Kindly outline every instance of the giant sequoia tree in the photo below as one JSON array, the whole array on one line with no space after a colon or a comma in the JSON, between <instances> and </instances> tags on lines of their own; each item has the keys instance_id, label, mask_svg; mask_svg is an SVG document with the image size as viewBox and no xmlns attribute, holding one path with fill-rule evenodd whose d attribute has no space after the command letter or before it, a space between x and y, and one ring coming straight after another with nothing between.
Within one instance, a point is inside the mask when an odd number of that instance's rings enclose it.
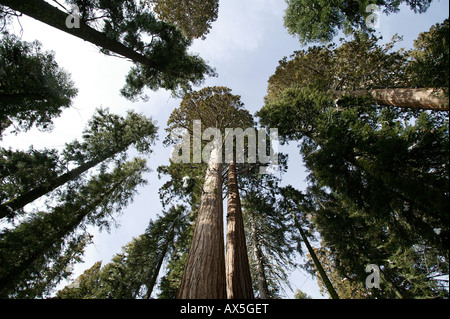
<instances>
[{"instance_id":1,"label":"giant sequoia tree","mask_svg":"<svg viewBox=\"0 0 450 319\"><path fill-rule=\"evenodd\" d=\"M145 86L153 90L160 88L165 88L174 92L189 89L194 85L201 83L205 75L214 75L213 70L199 57L186 51L190 43L176 27L156 19L153 14L143 3L130 0L124 1L95 1L73 0L67 2L77 5L80 10L80 23L79 28L69 28L65 22L72 17L68 14L51 5L43 0L35 1L19 0L1 0L0 4L29 16L69 34L76 36L101 48L102 53L115 54L132 60L135 64L128 74L125 87L121 91L126 98L135 98L141 94ZM102 25L102 29L97 29L97 25ZM145 40L150 37L150 41Z\"/></svg>"},{"instance_id":2,"label":"giant sequoia tree","mask_svg":"<svg viewBox=\"0 0 450 319\"><path fill-rule=\"evenodd\" d=\"M179 298L226 298L224 245L223 236L222 177L222 147L225 128L246 127L253 125L252 116L243 108L239 97L232 95L230 89L223 87L209 87L197 92L186 95L179 108L174 111L168 120L168 130L183 128L192 136L202 134L200 127L194 127L194 120L207 129L202 135L198 135L197 143L194 136L192 141L193 157L193 162L199 162L203 159L208 162L197 216L195 229L184 272L179 293ZM210 138L214 136L213 141L209 143L202 149L201 140ZM190 151L191 147L190 139L188 141L186 150Z\"/></svg>"}]
</instances>

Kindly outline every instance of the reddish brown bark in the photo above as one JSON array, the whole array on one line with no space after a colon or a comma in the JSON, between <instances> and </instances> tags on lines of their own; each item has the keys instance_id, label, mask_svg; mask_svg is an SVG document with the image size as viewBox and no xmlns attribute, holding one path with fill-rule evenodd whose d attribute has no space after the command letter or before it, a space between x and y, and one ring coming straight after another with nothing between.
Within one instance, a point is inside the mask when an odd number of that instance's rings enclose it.
<instances>
[{"instance_id":1,"label":"reddish brown bark","mask_svg":"<svg viewBox=\"0 0 450 319\"><path fill-rule=\"evenodd\" d=\"M236 176L236 166L234 162L229 163L228 180L228 189L229 193L228 197L227 214L226 256L225 260L226 266L227 299L254 299L248 257L242 212Z\"/></svg>"},{"instance_id":2,"label":"reddish brown bark","mask_svg":"<svg viewBox=\"0 0 450 319\"><path fill-rule=\"evenodd\" d=\"M224 248L223 216L222 195L222 164L217 160L221 154L220 148L212 151L206 174L192 242L189 251L178 295L179 299L226 299L226 294L225 263Z\"/></svg>"}]
</instances>

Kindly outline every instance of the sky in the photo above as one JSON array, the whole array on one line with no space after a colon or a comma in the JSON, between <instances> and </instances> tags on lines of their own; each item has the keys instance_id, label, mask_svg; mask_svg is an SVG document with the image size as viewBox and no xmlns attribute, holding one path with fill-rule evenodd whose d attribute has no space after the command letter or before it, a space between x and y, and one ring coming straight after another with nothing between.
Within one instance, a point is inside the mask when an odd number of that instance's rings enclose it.
<instances>
[{"instance_id":1,"label":"sky","mask_svg":"<svg viewBox=\"0 0 450 319\"><path fill-rule=\"evenodd\" d=\"M97 107L109 107L112 113L125 115L127 110L132 109L151 117L158 122L159 138L148 160L148 165L152 171L146 175L149 184L140 188L132 203L115 219L121 226L108 232L91 229L95 241L86 250L83 263L75 265L73 279L100 260L106 265L115 254L119 253L124 245L144 232L150 220L162 212L158 191L164 181L157 178L156 167L167 163L172 148L163 147L162 142L167 134L164 129L170 114L180 103L180 99L173 98L170 93L164 90L144 92L150 97L149 101L131 102L120 96L119 91L125 83L125 77L133 63L124 59L102 55L96 46L25 16L9 28L10 32L22 36L22 40L29 41L40 40L43 50L54 52L57 63L69 73L79 91L78 96L73 99L73 106L63 112L62 116L54 120L54 130L44 133L34 129L25 133L4 136L0 146L27 150L31 144L35 149L50 148L62 149L66 143L80 137L87 122ZM283 17L286 4L284 0L220 0L219 14L205 40L195 40L189 51L199 55L217 70L218 77L209 78L197 90L207 86L226 86L232 89L232 93L240 96L246 108L253 114L263 106L263 99L266 94L268 80L283 57L289 56L296 50L304 49L295 37L289 35L283 24ZM448 17L449 0L435 0L425 14L416 14L403 5L399 14L381 15L377 34L383 36L383 41L389 41L395 33L404 37L399 47L412 48L414 40L420 32L428 31L430 27ZM289 155L288 172L283 175L282 185L291 185L302 191L306 188L306 173L295 142L288 145L280 146L279 151ZM290 279L293 292L285 286L284 298L292 298L297 288L314 298L329 298L321 295L315 279L299 268L292 272Z\"/></svg>"}]
</instances>

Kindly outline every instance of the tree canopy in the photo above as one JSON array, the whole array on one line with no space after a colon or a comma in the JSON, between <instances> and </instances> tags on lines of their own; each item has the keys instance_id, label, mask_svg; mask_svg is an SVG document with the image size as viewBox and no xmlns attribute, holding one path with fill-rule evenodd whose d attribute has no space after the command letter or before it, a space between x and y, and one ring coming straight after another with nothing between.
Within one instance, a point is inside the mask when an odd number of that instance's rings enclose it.
<instances>
[{"instance_id":1,"label":"tree canopy","mask_svg":"<svg viewBox=\"0 0 450 319\"><path fill-rule=\"evenodd\" d=\"M268 299L285 297L288 289L296 299L310 299L309 293L290 274L299 269L316 279L322 293L333 299L362 298L449 298L449 165L450 155L448 105L449 35L448 18L421 33L411 49L395 49L402 38L398 35L381 45L382 36L374 36L373 20L380 12L395 13L406 5L418 14L426 12L432 0L336 1L288 0L284 22L290 33L298 35L301 43L322 42L296 51L281 60L268 80L267 93L254 116L243 102L249 97L237 95L227 86L210 86L192 90L215 72L200 56L189 51L192 44L207 46L207 35L215 25L219 12L219 0L125 0L80 0L52 1L0 0L0 109L0 137L10 144L0 146L0 298L119 299ZM103 54L119 56L133 62L120 94L131 102L144 98L134 109L113 111L98 106L75 139L54 145L43 137L41 146L19 139L32 129L51 131L55 119L71 106L78 92L70 76L55 60L59 53L44 52L40 43L22 41L11 22L23 14L62 31L61 37L75 36L98 47ZM119 238L121 249L107 257L93 258L86 253L99 232L119 227L128 206L131 214L124 216L134 234ZM170 158L152 158L159 128L150 114L166 122L163 146L174 146ZM163 102L157 109L147 109L147 90L168 89L178 106ZM278 142L297 144L299 155L278 153ZM73 267L88 256L87 268L81 276ZM327 45L341 31L351 36ZM143 193L138 204L131 206L138 193ZM158 191L161 209L153 199ZM118 99L114 109L124 107ZM93 70L80 70L91 77ZM152 174L151 165L157 163L156 172ZM63 281L73 281L62 289Z\"/></svg>"},{"instance_id":2,"label":"tree canopy","mask_svg":"<svg viewBox=\"0 0 450 319\"><path fill-rule=\"evenodd\" d=\"M368 0L360 1L353 0L349 1L340 0L331 2L323 0L286 0L288 6L285 13L284 23L290 34L296 35L302 44L313 42L331 42L340 30L347 34L357 29L359 29L369 32L374 31L371 24L367 22L368 18L373 23L371 15L375 10L377 14L383 13L387 14L396 13L400 10L400 5L404 3L408 5L416 13L425 13L433 0L386 0L373 2ZM374 4L377 9L372 8Z\"/></svg>"},{"instance_id":3,"label":"tree canopy","mask_svg":"<svg viewBox=\"0 0 450 319\"><path fill-rule=\"evenodd\" d=\"M41 45L37 40L31 43L22 41L15 35L4 33L0 40L0 137L9 126L13 126L15 132L26 131L35 126L44 130L50 130L52 126L52 119L61 115L62 111L72 105L72 99L76 96L78 91L67 72L58 66L53 52L42 52Z\"/></svg>"},{"instance_id":4,"label":"tree canopy","mask_svg":"<svg viewBox=\"0 0 450 319\"><path fill-rule=\"evenodd\" d=\"M213 23L218 18L219 0L183 0L179 1L173 0L148 0L148 2L154 6L153 8L159 19L168 22L174 23L183 33L188 39L200 38L205 39Z\"/></svg>"}]
</instances>

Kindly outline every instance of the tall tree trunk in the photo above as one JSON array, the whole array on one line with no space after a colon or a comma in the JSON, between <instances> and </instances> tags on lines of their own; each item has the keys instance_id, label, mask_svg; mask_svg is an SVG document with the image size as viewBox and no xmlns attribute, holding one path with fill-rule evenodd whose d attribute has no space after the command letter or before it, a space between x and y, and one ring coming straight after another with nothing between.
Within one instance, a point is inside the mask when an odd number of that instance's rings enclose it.
<instances>
[{"instance_id":1,"label":"tall tree trunk","mask_svg":"<svg viewBox=\"0 0 450 319\"><path fill-rule=\"evenodd\" d=\"M233 160L229 165L228 176L228 189L229 193L228 197L227 214L226 254L225 260L226 268L227 299L252 299L254 298L249 264L247 250L243 219L239 193L236 176L236 165Z\"/></svg>"},{"instance_id":2,"label":"tall tree trunk","mask_svg":"<svg viewBox=\"0 0 450 319\"><path fill-rule=\"evenodd\" d=\"M80 21L80 28L68 28L66 25L66 19L70 16L53 6L43 0L0 0L0 4L22 13L44 23L89 42L97 46L116 53L132 60L132 61L147 65L150 67L156 68L157 66L144 56L130 48L115 40L107 37L104 33L98 31L90 27L82 21Z\"/></svg>"},{"instance_id":3,"label":"tall tree trunk","mask_svg":"<svg viewBox=\"0 0 450 319\"><path fill-rule=\"evenodd\" d=\"M372 96L378 104L398 107L420 109L426 109L444 111L449 111L449 102L448 97L446 97L442 89L408 88L388 88L384 89L358 90L348 92L353 95L363 96L368 94ZM336 97L341 95L345 92L335 92Z\"/></svg>"},{"instance_id":4,"label":"tall tree trunk","mask_svg":"<svg viewBox=\"0 0 450 319\"><path fill-rule=\"evenodd\" d=\"M223 216L222 193L222 165L220 161L222 154L220 146L217 141L211 153L205 178L194 232L177 298L184 299L226 299L226 293L225 264L224 247Z\"/></svg>"},{"instance_id":5,"label":"tall tree trunk","mask_svg":"<svg viewBox=\"0 0 450 319\"><path fill-rule=\"evenodd\" d=\"M261 299L271 299L270 294L265 273L263 255L260 248L259 243L257 236L256 223L253 216L250 219L252 232L251 233L251 240L253 244L253 249L255 257L256 262L257 274L258 286L259 294Z\"/></svg>"},{"instance_id":6,"label":"tall tree trunk","mask_svg":"<svg viewBox=\"0 0 450 319\"><path fill-rule=\"evenodd\" d=\"M299 231L303 241L307 247L308 251L309 252L318 271L328 291L328 292L332 299L339 299L339 297L336 291L332 285L327 275L318 258L309 242L308 238L307 237L303 231L295 215L293 214L292 213L294 221L296 227Z\"/></svg>"},{"instance_id":7,"label":"tall tree trunk","mask_svg":"<svg viewBox=\"0 0 450 319\"><path fill-rule=\"evenodd\" d=\"M61 175L45 184L40 185L23 194L4 203L0 204L0 218L8 217L12 217L15 215L15 211L22 208L26 205L73 179L93 167L115 154L114 152L111 152L97 159L96 159L83 164L76 168L66 173Z\"/></svg>"},{"instance_id":8,"label":"tall tree trunk","mask_svg":"<svg viewBox=\"0 0 450 319\"><path fill-rule=\"evenodd\" d=\"M169 241L166 241L159 256L157 265L147 285L147 290L146 294L144 298L146 299L150 299L152 293L158 276L164 259L168 250ZM172 235L174 234L172 231Z\"/></svg>"},{"instance_id":9,"label":"tall tree trunk","mask_svg":"<svg viewBox=\"0 0 450 319\"><path fill-rule=\"evenodd\" d=\"M153 273L150 278L150 279L147 284L147 291L144 298L146 299L150 299L152 293L163 262L165 258L170 245L172 245L175 237L175 230L176 222L178 221L173 221L175 222L171 225L171 229L167 232L167 234L164 239L164 244L159 254L158 262Z\"/></svg>"}]
</instances>

